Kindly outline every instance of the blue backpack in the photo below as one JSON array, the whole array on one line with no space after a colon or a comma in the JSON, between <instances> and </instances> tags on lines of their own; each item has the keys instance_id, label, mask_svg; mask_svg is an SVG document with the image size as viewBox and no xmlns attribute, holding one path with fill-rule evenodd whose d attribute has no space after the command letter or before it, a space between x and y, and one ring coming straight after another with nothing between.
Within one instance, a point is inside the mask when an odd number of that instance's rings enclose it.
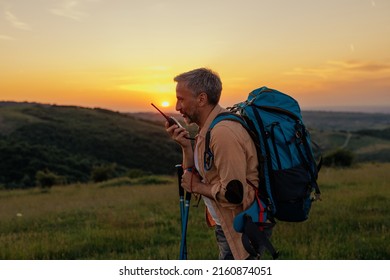
<instances>
[{"instance_id":1,"label":"blue backpack","mask_svg":"<svg viewBox=\"0 0 390 280\"><path fill-rule=\"evenodd\" d=\"M276 90L265 87L261 87L251 92L246 101L236 104L229 108L230 112L221 113L212 122L206 135L205 167L213 156L209 146L212 128L219 122L225 120L237 121L243 125L255 141L258 154L260 183L258 187L258 193L265 209L268 210L268 217L273 217L278 220L290 222L299 222L307 220L311 206L312 201L320 198L320 192L317 182L318 173L321 163L317 164L314 157L310 136L304 125L298 102L290 96Z\"/></svg>"},{"instance_id":2,"label":"blue backpack","mask_svg":"<svg viewBox=\"0 0 390 280\"><path fill-rule=\"evenodd\" d=\"M317 182L318 173L322 160L317 164L314 158L312 146L313 144L303 122L298 102L290 96L276 90L265 87L261 87L251 92L248 96L247 100L230 107L230 112L221 113L212 122L206 135L205 161L204 163L206 171L211 168L214 156L209 146L212 128L221 121L229 120L241 123L251 136L256 146L259 163L259 186L254 186L258 198L249 209L237 215L234 221L234 227L236 231L243 232L243 244L250 242L247 251L262 244L267 246L275 259L278 254L266 238L255 240L256 236L264 236L262 228L271 227L275 224L275 219L290 222L301 222L307 220L313 200L320 199L320 192ZM261 232L255 233L248 228L253 228L253 222ZM273 223L265 223L267 219Z\"/></svg>"}]
</instances>

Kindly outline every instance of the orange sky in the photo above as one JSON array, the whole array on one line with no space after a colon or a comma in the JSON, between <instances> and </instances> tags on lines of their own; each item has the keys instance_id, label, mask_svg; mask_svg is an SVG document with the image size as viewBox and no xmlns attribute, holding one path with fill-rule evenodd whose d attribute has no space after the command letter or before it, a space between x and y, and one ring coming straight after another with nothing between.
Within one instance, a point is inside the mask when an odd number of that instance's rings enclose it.
<instances>
[{"instance_id":1,"label":"orange sky","mask_svg":"<svg viewBox=\"0 0 390 280\"><path fill-rule=\"evenodd\" d=\"M164 101L175 102L175 85L172 79L176 74L202 66L210 67L220 74L224 88L221 102L224 107L243 100L251 90L264 85L284 91L297 99L303 108L338 106L390 106L390 0L330 0L326 1L302 0L241 0L188 1L176 0L157 1L101 0L44 0L36 1L14 0L0 0L0 100L31 101L63 105L76 105L90 107L100 107L122 111L139 111L154 110L149 103L160 104ZM175 109L171 105L167 110Z\"/></svg>"}]
</instances>

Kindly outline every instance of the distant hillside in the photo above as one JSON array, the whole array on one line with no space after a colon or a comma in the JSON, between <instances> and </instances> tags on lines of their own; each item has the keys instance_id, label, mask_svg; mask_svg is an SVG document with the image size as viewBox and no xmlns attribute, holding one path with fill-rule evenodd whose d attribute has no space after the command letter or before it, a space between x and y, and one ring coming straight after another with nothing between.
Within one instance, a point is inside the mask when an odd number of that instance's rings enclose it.
<instances>
[{"instance_id":1,"label":"distant hillside","mask_svg":"<svg viewBox=\"0 0 390 280\"><path fill-rule=\"evenodd\" d=\"M323 156L338 149L345 149L354 152L356 162L367 161L371 161L386 162L390 161L390 140L388 136L390 127L390 114L378 113L337 112L331 111L303 111L302 113L305 124L311 134L313 140L320 145ZM157 113L135 113L131 115L138 119L163 122L162 116ZM180 114L169 113L176 117L181 120ZM190 132L195 134L195 131Z\"/></svg>"},{"instance_id":2,"label":"distant hillside","mask_svg":"<svg viewBox=\"0 0 390 280\"><path fill-rule=\"evenodd\" d=\"M333 130L338 131L342 130L347 131L355 131L365 129L382 129L390 127L390 114L380 113L368 113L346 112L318 111L302 111L302 116L308 128L322 130ZM130 115L138 119L147 120L157 122L163 122L163 118L159 113L149 112L142 112L138 113L131 113ZM181 121L181 118L180 114L176 113L169 113Z\"/></svg>"},{"instance_id":3,"label":"distant hillside","mask_svg":"<svg viewBox=\"0 0 390 280\"><path fill-rule=\"evenodd\" d=\"M355 131L365 129L382 129L390 127L390 114L378 113L368 113L346 112L315 111L303 111L302 115L307 127L316 129L327 130L334 130Z\"/></svg>"},{"instance_id":4,"label":"distant hillside","mask_svg":"<svg viewBox=\"0 0 390 280\"><path fill-rule=\"evenodd\" d=\"M311 133L312 137L320 146L324 154L340 149L344 149L353 152L355 158L355 162L390 162L390 140L389 136L390 124L390 114L378 113L335 112L319 111L305 111L302 113L306 124Z\"/></svg>"},{"instance_id":5,"label":"distant hillside","mask_svg":"<svg viewBox=\"0 0 390 280\"><path fill-rule=\"evenodd\" d=\"M141 120L129 115L97 108L90 109L73 106L54 106L29 103L0 102L0 186L11 187L27 187L35 184L35 173L40 170L47 170L65 178L67 182L84 182L89 181L93 167L108 165L115 163L117 175L121 173L125 173L130 169L140 169L144 171L159 174L171 174L175 172L174 165L181 161L181 155L179 147L167 135L162 125L158 123Z\"/></svg>"},{"instance_id":6,"label":"distant hillside","mask_svg":"<svg viewBox=\"0 0 390 280\"><path fill-rule=\"evenodd\" d=\"M48 170L63 178L66 183L89 181L96 167L115 166L115 173L111 176L121 176L135 169L157 174L173 174L175 170L174 165L182 161L180 147L169 138L163 127L164 120L159 113L121 113L98 108L92 109L73 106L60 106L21 102L0 102L0 187L25 187L34 186L37 171ZM356 161L390 161L389 115L381 114L326 112L304 111L303 116L312 137L320 146L323 154L342 148L352 151L356 156ZM189 126L191 135L196 134L196 126ZM182 117L177 114L173 115L182 121Z\"/></svg>"}]
</instances>

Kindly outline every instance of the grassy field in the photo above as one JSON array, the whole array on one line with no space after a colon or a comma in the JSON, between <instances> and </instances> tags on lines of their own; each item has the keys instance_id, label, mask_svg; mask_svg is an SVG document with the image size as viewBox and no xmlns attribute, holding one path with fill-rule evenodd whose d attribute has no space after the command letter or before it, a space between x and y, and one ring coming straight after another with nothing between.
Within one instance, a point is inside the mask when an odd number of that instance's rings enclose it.
<instances>
[{"instance_id":1,"label":"grassy field","mask_svg":"<svg viewBox=\"0 0 390 280\"><path fill-rule=\"evenodd\" d=\"M43 192L39 189L0 191L0 259L131 259L135 260L154 259L178 259L180 240L180 220L176 177L159 177L152 180L134 182L127 179L119 179L101 184L85 184L53 187L49 192ZM389 219L390 215L390 164L367 164L348 169L323 169L320 173L320 185L323 195L323 201L317 202L313 205L310 219L303 223L288 223L278 222L272 238L274 244L281 252L280 259L294 259L327 260L390 259ZM191 206L188 230L188 249L189 259L217 259L217 251L213 231L205 225L203 203L197 208Z\"/></svg>"}]
</instances>

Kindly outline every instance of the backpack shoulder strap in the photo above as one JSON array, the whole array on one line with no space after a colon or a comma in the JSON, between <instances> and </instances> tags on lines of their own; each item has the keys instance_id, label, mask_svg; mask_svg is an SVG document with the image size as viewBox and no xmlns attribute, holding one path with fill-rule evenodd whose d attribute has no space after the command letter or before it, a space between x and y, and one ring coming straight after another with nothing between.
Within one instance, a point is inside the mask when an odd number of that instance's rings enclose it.
<instances>
[{"instance_id":1,"label":"backpack shoulder strap","mask_svg":"<svg viewBox=\"0 0 390 280\"><path fill-rule=\"evenodd\" d=\"M230 112L224 112L217 115L210 125L206 134L205 142L204 163L204 167L206 171L210 170L212 166L214 156L210 148L211 132L215 125L219 123L220 121L227 120L239 122L249 133L251 131L250 130L247 124L244 119L240 115Z\"/></svg>"},{"instance_id":2,"label":"backpack shoulder strap","mask_svg":"<svg viewBox=\"0 0 390 280\"><path fill-rule=\"evenodd\" d=\"M234 121L241 123L244 127L248 127L243 117L235 113L229 112L224 112L217 115L210 125L208 129L208 132L218 123L221 121L225 120L229 120Z\"/></svg>"}]
</instances>

